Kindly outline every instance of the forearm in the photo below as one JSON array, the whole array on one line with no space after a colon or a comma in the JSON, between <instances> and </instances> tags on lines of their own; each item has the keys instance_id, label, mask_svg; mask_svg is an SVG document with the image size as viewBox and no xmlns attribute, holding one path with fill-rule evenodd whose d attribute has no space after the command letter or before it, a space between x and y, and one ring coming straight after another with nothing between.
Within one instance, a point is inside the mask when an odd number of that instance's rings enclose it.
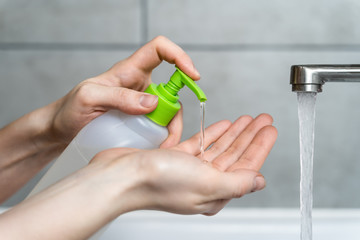
<instances>
[{"instance_id":1,"label":"forearm","mask_svg":"<svg viewBox=\"0 0 360 240\"><path fill-rule=\"evenodd\" d=\"M66 145L62 143L57 142L52 138L50 130L51 126L51 117L55 110L57 103L53 103L23 116L0 130L0 202L4 201L20 188L64 149Z\"/></svg>"},{"instance_id":2,"label":"forearm","mask_svg":"<svg viewBox=\"0 0 360 240\"><path fill-rule=\"evenodd\" d=\"M24 201L7 212L0 216L0 230L1 236L5 239L27 239L31 240L54 239L86 239L115 217L111 211L110 194L105 191L94 186L94 188L89 187L89 182L77 173L76 174L56 184L50 188Z\"/></svg>"},{"instance_id":3,"label":"forearm","mask_svg":"<svg viewBox=\"0 0 360 240\"><path fill-rule=\"evenodd\" d=\"M0 235L5 239L27 239L31 240L64 239L73 240L82 239L86 239L121 214L134 209L130 207L129 194L130 190L135 184L126 173L118 173L116 179L121 181L112 182L112 179L108 179L109 173L105 173L110 169L105 166L105 171L103 165L97 166L91 164L40 193L29 198L0 216Z\"/></svg>"}]
</instances>

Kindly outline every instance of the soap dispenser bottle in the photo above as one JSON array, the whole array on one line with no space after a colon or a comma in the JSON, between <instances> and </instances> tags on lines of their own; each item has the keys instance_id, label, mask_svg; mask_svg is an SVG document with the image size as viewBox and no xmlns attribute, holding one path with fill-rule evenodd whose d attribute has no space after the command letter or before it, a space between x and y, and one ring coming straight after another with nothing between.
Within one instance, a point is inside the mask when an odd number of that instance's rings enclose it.
<instances>
[{"instance_id":1,"label":"soap dispenser bottle","mask_svg":"<svg viewBox=\"0 0 360 240\"><path fill-rule=\"evenodd\" d=\"M39 192L73 172L87 165L95 154L106 149L119 147L149 149L158 148L163 141L168 137L168 132L167 125L175 115L181 106L178 101L179 97L177 93L185 85L189 87L196 95L202 103L207 100L205 95L192 79L176 67L176 71L171 77L167 84L162 83L158 85L151 83L145 92L158 96L158 107L152 112L145 115L128 115L117 110L111 110L95 119L85 126L76 136L34 188L29 195L30 196Z\"/></svg>"}]
</instances>

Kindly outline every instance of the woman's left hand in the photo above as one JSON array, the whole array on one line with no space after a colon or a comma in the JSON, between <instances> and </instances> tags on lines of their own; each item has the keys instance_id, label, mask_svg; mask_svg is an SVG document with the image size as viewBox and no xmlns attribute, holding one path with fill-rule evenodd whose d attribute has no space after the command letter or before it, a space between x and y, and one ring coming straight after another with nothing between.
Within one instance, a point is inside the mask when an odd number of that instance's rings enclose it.
<instances>
[{"instance_id":1,"label":"woman's left hand","mask_svg":"<svg viewBox=\"0 0 360 240\"><path fill-rule=\"evenodd\" d=\"M111 109L116 109L131 115L137 115L149 113L155 109L157 105L157 96L151 95L143 92L151 82L151 72L155 68L164 60L172 64L175 64L194 80L198 80L201 77L195 68L191 59L181 48L166 38L159 36L146 44L128 58L117 63L107 71L100 75L86 80L82 82L73 89L65 96L56 102L52 104L52 109L53 117L50 122L50 132L53 139L68 144L81 128L93 119ZM182 126L182 111L181 109L168 126L169 132L169 136L166 141L162 144L162 147L170 147L176 145L181 140Z\"/></svg>"}]
</instances>

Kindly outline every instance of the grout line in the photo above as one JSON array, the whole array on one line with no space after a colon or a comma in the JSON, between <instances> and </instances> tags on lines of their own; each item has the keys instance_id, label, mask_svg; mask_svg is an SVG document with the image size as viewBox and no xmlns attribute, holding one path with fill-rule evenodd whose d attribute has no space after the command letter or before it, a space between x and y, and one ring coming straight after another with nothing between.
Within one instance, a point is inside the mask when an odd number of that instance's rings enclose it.
<instances>
[{"instance_id":1,"label":"grout line","mask_svg":"<svg viewBox=\"0 0 360 240\"><path fill-rule=\"evenodd\" d=\"M140 30L140 38L141 44L145 44L148 40L148 4L147 0L141 0L140 4L140 25L141 23Z\"/></svg>"},{"instance_id":2,"label":"grout line","mask_svg":"<svg viewBox=\"0 0 360 240\"><path fill-rule=\"evenodd\" d=\"M191 51L234 51L232 52L241 51L360 51L360 44L179 44L184 50ZM42 50L55 51L59 50L64 51L98 51L135 50L147 41L147 26L142 31L142 39L140 44L124 43L27 43L23 42L15 43L0 43L0 50Z\"/></svg>"},{"instance_id":3,"label":"grout line","mask_svg":"<svg viewBox=\"0 0 360 240\"><path fill-rule=\"evenodd\" d=\"M102 51L125 50L134 50L138 48L140 44L115 43L22 43L0 43L0 50L42 50L55 51L59 50L64 51L75 51L79 50L92 51Z\"/></svg>"},{"instance_id":4,"label":"grout line","mask_svg":"<svg viewBox=\"0 0 360 240\"><path fill-rule=\"evenodd\" d=\"M193 51L360 51L360 44L182 44L181 47L186 50Z\"/></svg>"}]
</instances>

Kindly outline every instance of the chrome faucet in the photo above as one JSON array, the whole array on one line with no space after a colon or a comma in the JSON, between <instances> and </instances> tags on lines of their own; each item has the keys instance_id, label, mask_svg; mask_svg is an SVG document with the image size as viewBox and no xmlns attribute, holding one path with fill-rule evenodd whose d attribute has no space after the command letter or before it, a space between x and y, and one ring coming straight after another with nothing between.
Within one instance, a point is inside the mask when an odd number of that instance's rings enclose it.
<instances>
[{"instance_id":1,"label":"chrome faucet","mask_svg":"<svg viewBox=\"0 0 360 240\"><path fill-rule=\"evenodd\" d=\"M292 84L292 92L322 92L322 85L326 82L360 82L360 65L293 65L291 68L290 84Z\"/></svg>"}]
</instances>

